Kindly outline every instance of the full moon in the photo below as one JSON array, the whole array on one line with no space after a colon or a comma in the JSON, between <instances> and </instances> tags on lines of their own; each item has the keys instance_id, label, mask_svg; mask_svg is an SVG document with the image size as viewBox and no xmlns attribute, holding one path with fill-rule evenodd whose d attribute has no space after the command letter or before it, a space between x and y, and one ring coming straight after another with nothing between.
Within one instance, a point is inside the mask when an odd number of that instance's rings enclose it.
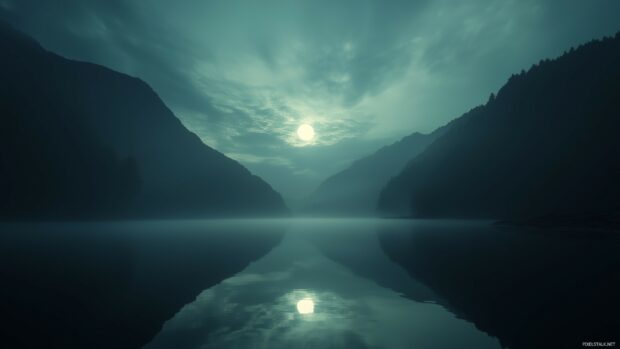
<instances>
[{"instance_id":1,"label":"full moon","mask_svg":"<svg viewBox=\"0 0 620 349\"><path fill-rule=\"evenodd\" d=\"M314 313L314 302L313 300L309 298L304 298L306 299L299 300L297 303L297 309L300 314L309 314Z\"/></svg>"},{"instance_id":2,"label":"full moon","mask_svg":"<svg viewBox=\"0 0 620 349\"><path fill-rule=\"evenodd\" d=\"M308 124L303 124L299 126L297 130L297 134L300 139L304 141L311 141L315 136L315 132L312 126Z\"/></svg>"}]
</instances>

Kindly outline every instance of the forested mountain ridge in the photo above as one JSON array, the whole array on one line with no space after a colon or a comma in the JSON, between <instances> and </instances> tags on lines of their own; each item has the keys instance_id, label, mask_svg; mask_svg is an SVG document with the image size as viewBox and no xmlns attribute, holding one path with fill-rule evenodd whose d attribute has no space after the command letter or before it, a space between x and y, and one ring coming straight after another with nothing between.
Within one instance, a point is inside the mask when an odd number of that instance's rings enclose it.
<instances>
[{"instance_id":1,"label":"forested mountain ridge","mask_svg":"<svg viewBox=\"0 0 620 349\"><path fill-rule=\"evenodd\" d=\"M583 212L611 212L620 209L620 66L620 33L613 38L596 40L569 51L557 59L543 60L527 71L513 76L485 105L475 108L454 122L446 132L409 163L399 175L391 180L382 191L378 205L383 215L427 217L456 217L518 219L549 214Z\"/></svg>"},{"instance_id":2,"label":"forested mountain ridge","mask_svg":"<svg viewBox=\"0 0 620 349\"><path fill-rule=\"evenodd\" d=\"M305 211L316 214L363 216L374 215L376 210L376 204L381 190L390 178L398 174L411 159L420 153L438 136L442 133L444 129L439 129L431 134L414 133L403 138L397 142L384 147L370 155L355 161L347 168L329 177L321 183L314 193L310 197Z\"/></svg>"}]
</instances>

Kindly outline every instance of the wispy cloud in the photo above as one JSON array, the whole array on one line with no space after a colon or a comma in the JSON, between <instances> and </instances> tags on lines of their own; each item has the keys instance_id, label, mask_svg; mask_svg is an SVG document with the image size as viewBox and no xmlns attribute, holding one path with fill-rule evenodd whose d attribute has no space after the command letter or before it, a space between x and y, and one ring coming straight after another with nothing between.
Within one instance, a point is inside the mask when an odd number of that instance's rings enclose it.
<instances>
[{"instance_id":1,"label":"wispy cloud","mask_svg":"<svg viewBox=\"0 0 620 349\"><path fill-rule=\"evenodd\" d=\"M208 1L188 0L174 2L156 0L147 2L116 0L68 0L43 2L34 0L0 0L0 15L37 38L47 47L71 58L96 62L141 78L150 83L183 122L209 145L243 162L265 160L265 165L280 166L281 177L266 178L274 183L294 172L315 174L314 183L354 157L371 151L371 145L393 140L414 131L430 131L483 101L511 75L543 58L558 55L569 47L620 30L620 2L612 0L579 1L481 0L458 2L447 0L358 0L330 1L326 0ZM294 132L301 123L313 124L318 138L309 143L298 140ZM317 163L316 152L305 148L318 148L334 156ZM351 139L359 141L359 147L348 146Z\"/></svg>"}]
</instances>

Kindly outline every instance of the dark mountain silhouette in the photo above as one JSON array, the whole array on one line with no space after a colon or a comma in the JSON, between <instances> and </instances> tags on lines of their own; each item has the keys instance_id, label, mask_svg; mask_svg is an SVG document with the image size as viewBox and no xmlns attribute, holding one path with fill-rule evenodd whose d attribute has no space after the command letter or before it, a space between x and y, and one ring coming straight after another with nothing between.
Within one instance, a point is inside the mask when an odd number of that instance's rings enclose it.
<instances>
[{"instance_id":1,"label":"dark mountain silhouette","mask_svg":"<svg viewBox=\"0 0 620 349\"><path fill-rule=\"evenodd\" d=\"M379 194L390 178L398 174L412 158L420 153L439 135L443 132L443 127L430 134L415 133L405 137L399 141L384 147L369 156L357 160L348 168L326 179L311 196L306 209L308 213L361 216L374 215Z\"/></svg>"},{"instance_id":2,"label":"dark mountain silhouette","mask_svg":"<svg viewBox=\"0 0 620 349\"><path fill-rule=\"evenodd\" d=\"M33 218L68 218L119 215L144 216L196 216L282 214L286 209L280 196L266 183L236 162L203 144L198 137L186 129L148 85L140 80L94 64L72 61L44 50L33 40L4 24L0 24L0 161L0 218L20 219Z\"/></svg>"},{"instance_id":3,"label":"dark mountain silhouette","mask_svg":"<svg viewBox=\"0 0 620 349\"><path fill-rule=\"evenodd\" d=\"M514 76L484 105L473 109L454 122L449 129L422 153L411 161L399 175L390 181L380 194L379 207L384 214L424 217L479 217L515 219L552 214L568 214L580 212L612 212L620 209L620 52L620 33L613 38L593 41L567 53L554 60L544 60L527 71Z\"/></svg>"}]
</instances>

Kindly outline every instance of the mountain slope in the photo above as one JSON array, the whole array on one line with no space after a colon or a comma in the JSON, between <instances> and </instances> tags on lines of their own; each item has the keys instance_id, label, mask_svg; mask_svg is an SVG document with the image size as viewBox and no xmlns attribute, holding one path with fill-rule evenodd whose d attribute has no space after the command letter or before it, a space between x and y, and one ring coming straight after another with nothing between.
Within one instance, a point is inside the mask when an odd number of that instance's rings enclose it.
<instances>
[{"instance_id":1,"label":"mountain slope","mask_svg":"<svg viewBox=\"0 0 620 349\"><path fill-rule=\"evenodd\" d=\"M429 135L417 133L412 134L390 145L384 147L372 154L356 161L348 168L326 179L310 197L307 211L312 213L350 215L375 215L377 201L381 190L391 177L399 173L410 160L424 150L443 130L440 129Z\"/></svg>"},{"instance_id":2,"label":"mountain slope","mask_svg":"<svg viewBox=\"0 0 620 349\"><path fill-rule=\"evenodd\" d=\"M527 71L512 77L486 105L478 107L466 114L412 162L382 190L378 205L383 213L389 215L411 215L421 217L460 217L521 218L554 213L593 212L608 212L620 209L620 69L620 34L612 38L591 42L552 61L544 60Z\"/></svg>"},{"instance_id":3,"label":"mountain slope","mask_svg":"<svg viewBox=\"0 0 620 349\"><path fill-rule=\"evenodd\" d=\"M199 138L184 127L149 86L142 81L97 65L68 60L44 50L33 40L5 25L0 25L0 102L0 217L10 218L33 217L49 218L120 215L197 216L279 214L286 211L281 197L266 183L236 162L203 144Z\"/></svg>"}]
</instances>

